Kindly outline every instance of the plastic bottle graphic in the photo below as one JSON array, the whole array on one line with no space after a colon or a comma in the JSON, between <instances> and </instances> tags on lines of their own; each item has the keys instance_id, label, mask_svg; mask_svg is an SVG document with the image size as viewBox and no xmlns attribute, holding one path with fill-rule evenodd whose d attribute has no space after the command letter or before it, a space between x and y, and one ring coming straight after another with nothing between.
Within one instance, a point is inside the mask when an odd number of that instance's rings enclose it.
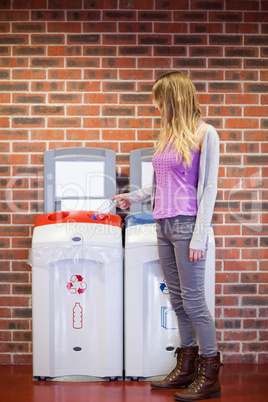
<instances>
[{"instance_id":1,"label":"plastic bottle graphic","mask_svg":"<svg viewBox=\"0 0 268 402\"><path fill-rule=\"evenodd\" d=\"M108 199L110 200L107 200L96 210L94 214L91 218L95 220L100 219L104 219L113 209L117 204L118 202L115 198L115 200Z\"/></svg>"},{"instance_id":2,"label":"plastic bottle graphic","mask_svg":"<svg viewBox=\"0 0 268 402\"><path fill-rule=\"evenodd\" d=\"M83 310L79 302L77 302L74 307L73 310L73 328L76 329L81 329L83 326Z\"/></svg>"}]
</instances>

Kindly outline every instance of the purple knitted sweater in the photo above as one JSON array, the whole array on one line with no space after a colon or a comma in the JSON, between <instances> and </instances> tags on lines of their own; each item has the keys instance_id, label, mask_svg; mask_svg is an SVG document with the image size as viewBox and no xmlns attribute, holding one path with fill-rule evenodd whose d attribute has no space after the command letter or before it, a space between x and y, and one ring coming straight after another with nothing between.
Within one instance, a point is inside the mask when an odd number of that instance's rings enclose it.
<instances>
[{"instance_id":1,"label":"purple knitted sweater","mask_svg":"<svg viewBox=\"0 0 268 402\"><path fill-rule=\"evenodd\" d=\"M197 214L197 195L198 175L200 154L193 150L191 150L192 160L192 165L187 167L182 158L178 164L179 159L176 150L172 148L172 144L168 143L162 154L154 154L152 161L156 177L155 202L154 204L153 215L155 219L167 218L179 215L196 216Z\"/></svg>"}]
</instances>

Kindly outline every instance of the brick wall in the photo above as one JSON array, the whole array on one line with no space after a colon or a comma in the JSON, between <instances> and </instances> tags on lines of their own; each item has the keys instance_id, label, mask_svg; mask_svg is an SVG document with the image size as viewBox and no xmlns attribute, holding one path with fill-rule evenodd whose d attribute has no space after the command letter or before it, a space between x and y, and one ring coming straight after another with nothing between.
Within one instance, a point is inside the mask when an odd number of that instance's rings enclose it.
<instances>
[{"instance_id":1,"label":"brick wall","mask_svg":"<svg viewBox=\"0 0 268 402\"><path fill-rule=\"evenodd\" d=\"M215 126L221 138L221 160L218 197L213 220L217 244L216 255L216 319L218 342L225 362L267 363L267 303L268 254L267 247L267 191L268 63L268 1L224 0L168 0L0 0L0 131L1 163L0 167L1 193L0 237L1 251L0 276L0 364L29 364L32 358L31 329L31 268L26 264L34 222L43 211L43 152L49 149L74 146L85 147L97 146L115 150L117 154L118 184L122 191L127 189L129 171L129 153L132 149L154 146L159 126L159 115L152 106L151 86L155 79L166 70L179 69L186 71L196 84L205 120Z\"/></svg>"}]
</instances>

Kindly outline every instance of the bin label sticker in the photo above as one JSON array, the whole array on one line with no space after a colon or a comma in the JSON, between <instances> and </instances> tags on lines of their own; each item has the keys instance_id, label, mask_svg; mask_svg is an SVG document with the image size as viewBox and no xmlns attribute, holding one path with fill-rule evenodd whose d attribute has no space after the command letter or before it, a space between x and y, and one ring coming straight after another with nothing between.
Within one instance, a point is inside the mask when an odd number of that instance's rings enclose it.
<instances>
[{"instance_id":1,"label":"bin label sticker","mask_svg":"<svg viewBox=\"0 0 268 402\"><path fill-rule=\"evenodd\" d=\"M160 283L160 289L163 294L169 294L169 292L168 288L166 284L166 280L164 277L163 282Z\"/></svg>"},{"instance_id":2,"label":"bin label sticker","mask_svg":"<svg viewBox=\"0 0 268 402\"><path fill-rule=\"evenodd\" d=\"M68 281L67 283L67 287L68 291L72 294L83 294L87 288L87 284L84 281L82 276L80 275L73 275L70 279L69 283Z\"/></svg>"},{"instance_id":3,"label":"bin label sticker","mask_svg":"<svg viewBox=\"0 0 268 402\"><path fill-rule=\"evenodd\" d=\"M76 302L74 307L73 308L73 328L76 329L82 329L83 325L83 309L79 302Z\"/></svg>"},{"instance_id":4,"label":"bin label sticker","mask_svg":"<svg viewBox=\"0 0 268 402\"><path fill-rule=\"evenodd\" d=\"M175 313L173 308L168 306L165 306L161 307L161 327L167 330L178 330L178 327L176 318Z\"/></svg>"}]
</instances>

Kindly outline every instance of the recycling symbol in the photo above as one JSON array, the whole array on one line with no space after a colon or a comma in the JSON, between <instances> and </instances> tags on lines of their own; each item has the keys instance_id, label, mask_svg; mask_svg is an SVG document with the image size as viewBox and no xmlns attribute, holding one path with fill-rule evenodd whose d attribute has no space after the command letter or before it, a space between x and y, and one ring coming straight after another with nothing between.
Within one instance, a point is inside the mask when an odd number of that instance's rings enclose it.
<instances>
[{"instance_id":1,"label":"recycling symbol","mask_svg":"<svg viewBox=\"0 0 268 402\"><path fill-rule=\"evenodd\" d=\"M87 288L87 284L84 281L82 276L80 275L73 275L70 279L69 283L68 281L67 283L67 287L68 291L72 294L83 294Z\"/></svg>"},{"instance_id":2,"label":"recycling symbol","mask_svg":"<svg viewBox=\"0 0 268 402\"><path fill-rule=\"evenodd\" d=\"M169 292L168 287L167 287L165 278L164 278L162 283L160 285L160 289L163 294L169 294Z\"/></svg>"}]
</instances>

